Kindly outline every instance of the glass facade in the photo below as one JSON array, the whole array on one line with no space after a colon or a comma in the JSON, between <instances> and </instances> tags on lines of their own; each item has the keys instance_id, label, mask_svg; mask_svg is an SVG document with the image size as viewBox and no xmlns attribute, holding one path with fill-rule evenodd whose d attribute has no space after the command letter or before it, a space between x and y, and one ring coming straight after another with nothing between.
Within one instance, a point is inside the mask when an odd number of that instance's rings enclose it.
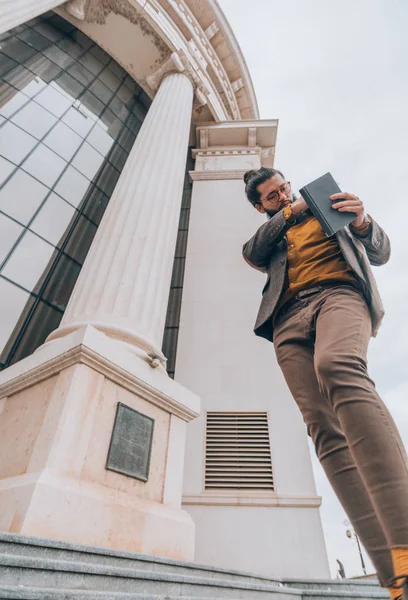
<instances>
[{"instance_id":1,"label":"glass facade","mask_svg":"<svg viewBox=\"0 0 408 600\"><path fill-rule=\"evenodd\" d=\"M51 331L58 326L98 226L151 102L141 89L113 59L91 40L57 15L50 13L26 23L1 36L0 67L0 369L30 354L44 341Z\"/></svg>"}]
</instances>

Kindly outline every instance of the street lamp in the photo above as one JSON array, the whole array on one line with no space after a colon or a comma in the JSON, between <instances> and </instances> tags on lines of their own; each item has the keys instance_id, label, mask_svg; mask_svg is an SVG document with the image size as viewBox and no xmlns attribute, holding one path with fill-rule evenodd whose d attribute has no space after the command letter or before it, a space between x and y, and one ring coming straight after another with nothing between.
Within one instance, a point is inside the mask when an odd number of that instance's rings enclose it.
<instances>
[{"instance_id":1,"label":"street lamp","mask_svg":"<svg viewBox=\"0 0 408 600\"><path fill-rule=\"evenodd\" d=\"M355 539L358 549L360 557L362 568L364 575L367 575L367 573L361 547L359 538L358 536L352 527L350 527L350 524L348 520L345 520L344 523L345 526L350 528L346 530L346 536L350 539Z\"/></svg>"}]
</instances>

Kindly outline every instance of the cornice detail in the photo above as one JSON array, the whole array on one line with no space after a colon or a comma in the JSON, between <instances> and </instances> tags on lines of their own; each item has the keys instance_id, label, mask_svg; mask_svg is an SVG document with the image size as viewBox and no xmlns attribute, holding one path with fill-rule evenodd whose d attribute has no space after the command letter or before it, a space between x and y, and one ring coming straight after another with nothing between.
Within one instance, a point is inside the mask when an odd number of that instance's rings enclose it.
<instances>
[{"instance_id":1,"label":"cornice detail","mask_svg":"<svg viewBox=\"0 0 408 600\"><path fill-rule=\"evenodd\" d=\"M235 493L214 493L206 492L201 494L189 494L183 495L182 502L183 505L201 505L224 506L237 506L258 507L262 506L269 507L296 507L317 509L321 506L322 498L318 496L300 496L280 495L273 493L253 493L249 492Z\"/></svg>"},{"instance_id":2,"label":"cornice detail","mask_svg":"<svg viewBox=\"0 0 408 600\"><path fill-rule=\"evenodd\" d=\"M245 173L247 169L241 169L239 170L234 170L202 171L189 171L190 180L193 182L198 181L226 180L242 180Z\"/></svg>"},{"instance_id":3,"label":"cornice detail","mask_svg":"<svg viewBox=\"0 0 408 600\"><path fill-rule=\"evenodd\" d=\"M196 49L195 52L205 59L211 66L216 75L223 92L225 105L232 118L236 120L240 119L240 110L235 96L235 92L225 70L210 43L206 33L183 0L167 0L169 4L175 11L181 20L191 33L192 39L189 44ZM213 27L213 36L216 33L214 23L209 27Z\"/></svg>"}]
</instances>

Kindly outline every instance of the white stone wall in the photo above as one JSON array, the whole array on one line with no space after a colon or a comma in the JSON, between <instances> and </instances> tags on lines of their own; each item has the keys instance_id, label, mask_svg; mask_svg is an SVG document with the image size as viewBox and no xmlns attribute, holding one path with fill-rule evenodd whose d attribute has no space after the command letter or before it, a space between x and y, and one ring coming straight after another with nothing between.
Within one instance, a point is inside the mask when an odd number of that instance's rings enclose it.
<instances>
[{"instance_id":1,"label":"white stone wall","mask_svg":"<svg viewBox=\"0 0 408 600\"><path fill-rule=\"evenodd\" d=\"M265 276L249 267L241 257L242 245L263 222L263 217L259 215L245 198L242 179L194 181L176 370L176 380L199 394L202 400L202 416L187 426L187 445L184 480L184 503L196 523L196 561L224 567L260 572L270 575L300 577L328 577L329 573L308 446L304 424L277 365L272 344L255 336L253 330ZM204 491L205 411L268 411L275 487L274 494L239 494L227 496ZM230 502L230 506L213 506L212 504ZM252 503L251 507L240 507L237 503ZM237 156L235 167L243 169Z\"/></svg>"}]
</instances>

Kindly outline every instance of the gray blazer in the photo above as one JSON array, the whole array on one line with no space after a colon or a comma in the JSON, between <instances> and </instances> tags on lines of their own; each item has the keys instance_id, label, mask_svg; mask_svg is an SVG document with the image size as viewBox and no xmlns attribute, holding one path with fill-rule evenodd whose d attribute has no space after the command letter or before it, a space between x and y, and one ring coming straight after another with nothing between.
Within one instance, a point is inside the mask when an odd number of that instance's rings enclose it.
<instances>
[{"instance_id":1,"label":"gray blazer","mask_svg":"<svg viewBox=\"0 0 408 600\"><path fill-rule=\"evenodd\" d=\"M256 335L272 341L273 337L272 317L282 292L284 284L287 261L287 243L285 235L290 226L285 220L281 210L259 228L255 234L243 247L243 255L246 261L250 266L267 274L267 280L262 292L262 298L254 330ZM372 335L376 336L384 314L384 309L370 264L377 266L385 264L390 258L390 244L389 239L381 227L373 219L370 234L365 237L360 237L352 233L348 226L338 232L336 236L344 257L359 279L371 314L372 324Z\"/></svg>"}]
</instances>

